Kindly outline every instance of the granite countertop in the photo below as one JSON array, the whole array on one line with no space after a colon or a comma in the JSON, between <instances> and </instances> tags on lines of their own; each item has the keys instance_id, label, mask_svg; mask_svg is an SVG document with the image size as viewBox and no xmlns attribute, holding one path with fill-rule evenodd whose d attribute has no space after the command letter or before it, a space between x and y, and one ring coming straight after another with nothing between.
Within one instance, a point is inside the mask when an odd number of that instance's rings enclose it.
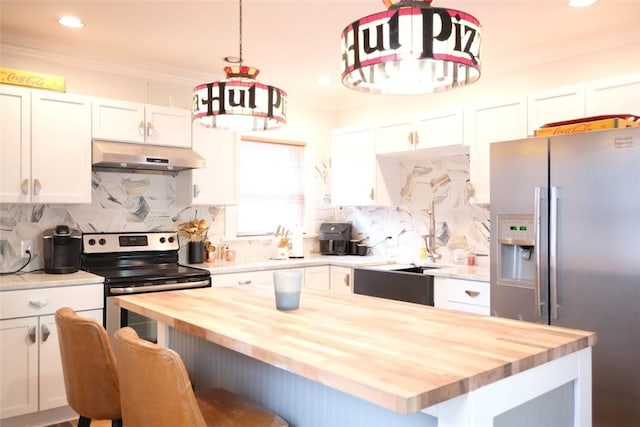
<instances>
[{"instance_id":1,"label":"granite countertop","mask_svg":"<svg viewBox=\"0 0 640 427\"><path fill-rule=\"evenodd\" d=\"M299 268L328 265L349 267L353 268L360 267L375 266L394 262L385 257L367 256L354 256L346 255L344 256L323 256L300 258L292 258L283 260L267 259L244 261L236 261L232 262L218 261L213 263L189 264L189 266L209 270L213 275L218 274L250 272L255 271L279 269L284 268Z\"/></svg>"},{"instance_id":2,"label":"granite countertop","mask_svg":"<svg viewBox=\"0 0 640 427\"><path fill-rule=\"evenodd\" d=\"M88 284L103 283L104 281L103 277L83 271L79 271L74 273L64 274L49 274L41 270L33 272L24 272L0 276L0 292L5 291L33 289L48 287L52 287L71 286Z\"/></svg>"}]
</instances>

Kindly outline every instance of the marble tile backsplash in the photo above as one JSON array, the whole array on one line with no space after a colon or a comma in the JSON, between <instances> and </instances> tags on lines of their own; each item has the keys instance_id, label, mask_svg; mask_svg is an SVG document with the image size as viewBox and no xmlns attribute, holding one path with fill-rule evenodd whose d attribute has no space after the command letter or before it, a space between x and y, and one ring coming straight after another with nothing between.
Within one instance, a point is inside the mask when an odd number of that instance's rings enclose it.
<instances>
[{"instance_id":1,"label":"marble tile backsplash","mask_svg":"<svg viewBox=\"0 0 640 427\"><path fill-rule=\"evenodd\" d=\"M436 230L439 252L449 261L453 250L462 249L488 254L489 220L489 207L469 203L470 192L468 155L458 155L426 160L406 161L401 162L401 192L399 205L394 207L349 207L335 208L330 206L330 181L329 161L321 161L315 166L314 187L316 192L314 231L318 229L320 223L328 221L347 221L353 224L354 238L363 238L370 246L380 242L369 251L375 255L392 256L400 260L416 261L425 242L421 236L428 232L427 210L433 199L435 206ZM34 244L34 257L24 271L43 269L42 231L60 224L65 224L85 232L177 230L180 224L198 218L204 218L210 226L209 236L213 243L223 242L225 209L221 207L198 208L176 206L176 179L169 175L109 172L94 172L92 178L92 203L84 205L38 205L0 204L0 272L18 269L26 261L19 256L21 240L32 240ZM269 242L262 239L227 242L237 253L237 260L251 260L267 258L269 254ZM304 240L305 256L318 254L318 245L314 235ZM187 260L184 246L180 253L181 262ZM391 240L385 241L385 236L393 236Z\"/></svg>"}]
</instances>

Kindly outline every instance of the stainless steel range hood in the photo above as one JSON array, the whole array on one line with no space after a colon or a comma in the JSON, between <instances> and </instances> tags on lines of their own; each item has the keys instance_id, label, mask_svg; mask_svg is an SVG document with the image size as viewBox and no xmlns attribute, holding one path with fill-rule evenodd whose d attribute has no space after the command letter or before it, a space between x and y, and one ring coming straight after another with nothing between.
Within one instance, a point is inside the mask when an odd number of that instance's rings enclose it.
<instances>
[{"instance_id":1,"label":"stainless steel range hood","mask_svg":"<svg viewBox=\"0 0 640 427\"><path fill-rule=\"evenodd\" d=\"M201 168L205 168L205 160L191 149L174 147L117 142L93 139L92 144L92 160L93 168L97 170L105 170L152 171L168 173L176 173L183 170Z\"/></svg>"}]
</instances>

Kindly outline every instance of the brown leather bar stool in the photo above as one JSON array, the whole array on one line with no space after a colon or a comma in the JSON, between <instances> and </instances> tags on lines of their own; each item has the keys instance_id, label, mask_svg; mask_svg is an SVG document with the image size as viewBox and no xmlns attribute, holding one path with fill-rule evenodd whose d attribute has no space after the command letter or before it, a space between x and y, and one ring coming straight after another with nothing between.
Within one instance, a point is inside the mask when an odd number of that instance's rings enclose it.
<instances>
[{"instance_id":1,"label":"brown leather bar stool","mask_svg":"<svg viewBox=\"0 0 640 427\"><path fill-rule=\"evenodd\" d=\"M183 361L176 352L140 338L132 328L126 327L116 331L114 345L117 357L119 379L120 379L123 421L130 426L174 427L179 426L202 427L209 426L232 427L284 427L289 425L282 418L253 403L247 401L235 394L220 388L194 392Z\"/></svg>"},{"instance_id":2,"label":"brown leather bar stool","mask_svg":"<svg viewBox=\"0 0 640 427\"><path fill-rule=\"evenodd\" d=\"M122 427L120 396L115 357L111 348L107 333L103 326L94 320L79 316L70 308L64 307L56 310L55 319L58 331L60 351L67 399L71 408L79 414L78 427L89 427L92 420L112 420L112 427Z\"/></svg>"}]
</instances>

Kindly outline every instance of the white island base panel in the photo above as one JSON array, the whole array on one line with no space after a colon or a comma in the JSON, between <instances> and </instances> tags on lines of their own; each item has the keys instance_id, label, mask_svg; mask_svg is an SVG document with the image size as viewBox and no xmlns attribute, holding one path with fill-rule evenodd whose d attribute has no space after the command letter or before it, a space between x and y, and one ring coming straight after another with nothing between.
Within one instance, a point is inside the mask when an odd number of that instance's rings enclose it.
<instances>
[{"instance_id":1,"label":"white island base panel","mask_svg":"<svg viewBox=\"0 0 640 427\"><path fill-rule=\"evenodd\" d=\"M348 394L180 331L158 324L159 342L177 351L183 359L195 388L224 387L267 407L287 420L292 427L328 427L332 426L365 427L459 427L558 426L591 427L591 347L584 349L493 383L410 415L402 415Z\"/></svg>"}]
</instances>

